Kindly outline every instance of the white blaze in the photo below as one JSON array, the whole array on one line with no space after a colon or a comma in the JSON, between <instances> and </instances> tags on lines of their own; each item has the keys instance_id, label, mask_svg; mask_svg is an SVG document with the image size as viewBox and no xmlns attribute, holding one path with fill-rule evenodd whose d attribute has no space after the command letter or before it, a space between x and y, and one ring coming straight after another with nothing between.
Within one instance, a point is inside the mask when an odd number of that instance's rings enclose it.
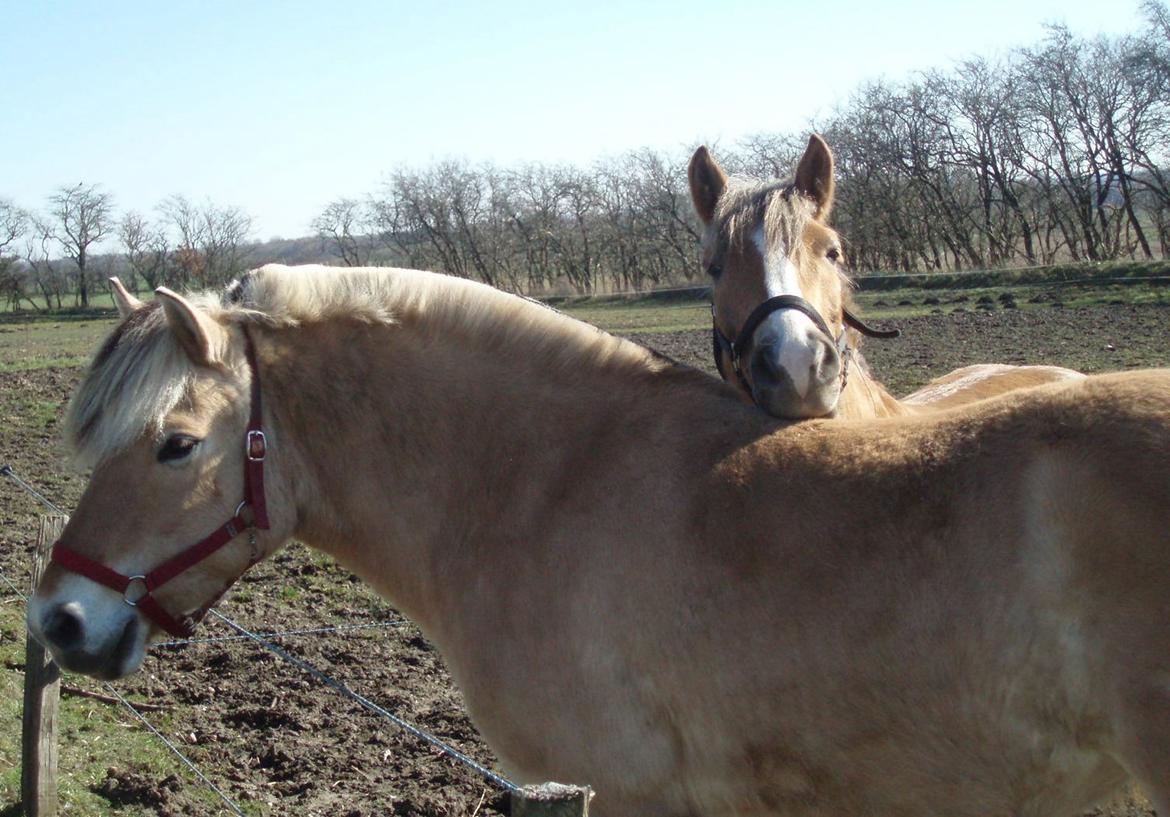
<instances>
[{"instance_id":1,"label":"white blaze","mask_svg":"<svg viewBox=\"0 0 1170 817\"><path fill-rule=\"evenodd\" d=\"M792 309L784 309L772 313L759 326L755 335L755 343L762 345L772 342L779 351L778 363L785 369L792 381L798 394L803 398L808 396L819 344L818 337L821 333L811 318L802 312ZM763 230L761 225L751 236L763 260L767 298L788 294L804 298L797 270L783 247L768 247Z\"/></svg>"}]
</instances>

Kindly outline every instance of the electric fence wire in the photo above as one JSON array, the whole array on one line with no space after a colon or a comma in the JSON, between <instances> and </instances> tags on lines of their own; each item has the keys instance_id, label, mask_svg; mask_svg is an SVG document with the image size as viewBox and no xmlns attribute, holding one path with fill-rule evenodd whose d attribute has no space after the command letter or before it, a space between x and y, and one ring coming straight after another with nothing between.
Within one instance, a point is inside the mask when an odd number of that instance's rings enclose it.
<instances>
[{"instance_id":1,"label":"electric fence wire","mask_svg":"<svg viewBox=\"0 0 1170 817\"><path fill-rule=\"evenodd\" d=\"M510 793L521 791L518 785L476 761L425 730L413 725L349 688L309 662L295 656L258 634L251 632L217 610L208 611L238 633L240 638L250 640L311 675L322 683L370 711L390 721L404 731L471 769L490 782ZM239 814L239 809L136 710L131 711L205 782ZM15 474L9 465L5 465L0 470L0 476L7 476L55 512L65 514L59 507L52 503ZM131 705L106 682L105 687L129 707ZM350 625L353 629L385 625L386 623L364 625ZM177 644L204 641L193 639L168 643ZM332 631L340 628L317 628L322 631ZM16 589L5 576L4 581ZM268 639L280 634L269 634Z\"/></svg>"},{"instance_id":2,"label":"electric fence wire","mask_svg":"<svg viewBox=\"0 0 1170 817\"><path fill-rule=\"evenodd\" d=\"M244 812L180 750L164 735L127 699L115 688L107 682L102 682L102 686L169 749L198 779L212 790L232 812L241 817L245 817ZM0 569L0 579L27 604L28 598L26 594L18 588L4 572Z\"/></svg>"}]
</instances>

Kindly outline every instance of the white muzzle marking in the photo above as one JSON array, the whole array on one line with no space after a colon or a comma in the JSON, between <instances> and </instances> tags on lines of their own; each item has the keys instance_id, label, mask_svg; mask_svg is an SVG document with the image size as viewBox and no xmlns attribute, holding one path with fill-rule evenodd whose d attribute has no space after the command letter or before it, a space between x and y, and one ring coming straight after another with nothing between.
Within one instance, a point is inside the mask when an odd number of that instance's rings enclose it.
<instances>
[{"instance_id":1,"label":"white muzzle marking","mask_svg":"<svg viewBox=\"0 0 1170 817\"><path fill-rule=\"evenodd\" d=\"M773 313L761 322L755 333L755 343L760 347L771 345L778 350L777 362L789 375L796 391L802 399L807 397L813 384L812 374L816 365L817 355L823 342L822 334L811 318L797 310L785 309ZM791 295L803 298L798 272L783 247L769 248L766 243L763 227L758 227L751 237L763 260L767 298L783 295Z\"/></svg>"}]
</instances>

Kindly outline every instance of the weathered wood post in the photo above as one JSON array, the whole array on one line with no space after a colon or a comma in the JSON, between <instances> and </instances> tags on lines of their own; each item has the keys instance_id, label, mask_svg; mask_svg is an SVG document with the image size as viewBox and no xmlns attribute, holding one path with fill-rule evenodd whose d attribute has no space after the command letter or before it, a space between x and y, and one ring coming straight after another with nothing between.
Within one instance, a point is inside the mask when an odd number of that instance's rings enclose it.
<instances>
[{"instance_id":1,"label":"weathered wood post","mask_svg":"<svg viewBox=\"0 0 1170 817\"><path fill-rule=\"evenodd\" d=\"M549 782L534 786L526 786L511 795L511 817L588 817L588 806L594 792L587 786L573 786Z\"/></svg>"},{"instance_id":2,"label":"weathered wood post","mask_svg":"<svg viewBox=\"0 0 1170 817\"><path fill-rule=\"evenodd\" d=\"M57 729L60 675L59 669L41 644L28 634L26 641L25 683L23 709L22 772L21 792L24 814L28 817L53 817L58 811L57 776L58 755ZM50 549L64 528L67 517L59 515L41 516L32 572L32 590L36 588L49 557Z\"/></svg>"}]
</instances>

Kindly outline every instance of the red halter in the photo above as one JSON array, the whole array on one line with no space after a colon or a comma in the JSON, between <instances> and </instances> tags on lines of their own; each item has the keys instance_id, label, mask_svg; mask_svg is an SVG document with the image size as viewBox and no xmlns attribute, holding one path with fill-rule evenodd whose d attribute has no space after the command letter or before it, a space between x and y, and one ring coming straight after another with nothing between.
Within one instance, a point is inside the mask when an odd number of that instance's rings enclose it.
<instances>
[{"instance_id":1,"label":"red halter","mask_svg":"<svg viewBox=\"0 0 1170 817\"><path fill-rule=\"evenodd\" d=\"M198 622L226 591L227 587L193 614L177 619L165 610L152 594L159 587L216 552L242 532L253 529L267 530L269 526L263 481L263 465L267 450L267 441L262 428L262 418L260 385L254 347L248 331L244 328L246 358L251 371L251 411L245 437L244 499L237 507L234 516L209 535L148 573L125 576L59 543L54 545L51 557L52 562L121 593L126 604L136 607L172 636L186 638L192 635ZM251 508L253 520L250 524L242 514L245 507ZM254 553L249 567L259 560Z\"/></svg>"}]
</instances>

